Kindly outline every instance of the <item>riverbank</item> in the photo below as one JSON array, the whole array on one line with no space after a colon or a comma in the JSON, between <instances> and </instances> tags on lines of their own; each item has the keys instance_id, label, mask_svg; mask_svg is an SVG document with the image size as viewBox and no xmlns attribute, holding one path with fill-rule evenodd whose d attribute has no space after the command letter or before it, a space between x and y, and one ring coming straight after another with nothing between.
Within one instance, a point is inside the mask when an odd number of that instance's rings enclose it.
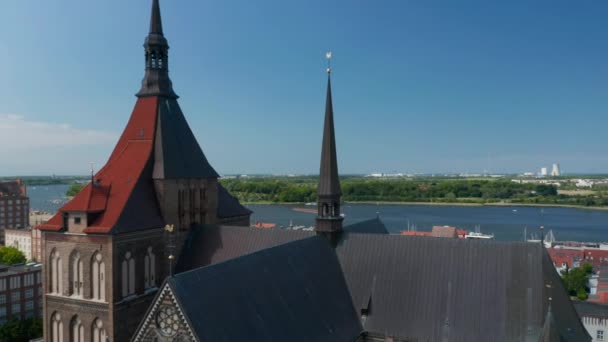
<instances>
[{"instance_id":1,"label":"riverbank","mask_svg":"<svg viewBox=\"0 0 608 342\"><path fill-rule=\"evenodd\" d=\"M446 206L469 207L526 207L569 208L587 210L591 210L608 211L608 207L590 206L582 206L565 204L535 203L515 203L505 202L483 203L451 202L424 202L390 201L345 201L344 204L383 205L396 205L435 206ZM299 202L282 202L260 201L251 201L247 202L241 202L245 205L277 205L300 206L305 206L305 203ZM316 207L314 206L306 206L309 207Z\"/></svg>"}]
</instances>

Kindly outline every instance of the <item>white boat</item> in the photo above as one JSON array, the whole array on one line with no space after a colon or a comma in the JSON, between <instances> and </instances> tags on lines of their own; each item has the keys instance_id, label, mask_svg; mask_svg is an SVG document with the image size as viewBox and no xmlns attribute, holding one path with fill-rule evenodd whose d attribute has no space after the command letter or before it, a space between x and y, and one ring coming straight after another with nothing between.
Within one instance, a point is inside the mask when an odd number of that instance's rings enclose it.
<instances>
[{"instance_id":1,"label":"white boat","mask_svg":"<svg viewBox=\"0 0 608 342\"><path fill-rule=\"evenodd\" d=\"M465 235L465 238L468 239L486 239L486 240L490 239L494 239L494 235L492 234L484 234L480 232L480 227L478 224L475 228L475 232L470 232Z\"/></svg>"}]
</instances>

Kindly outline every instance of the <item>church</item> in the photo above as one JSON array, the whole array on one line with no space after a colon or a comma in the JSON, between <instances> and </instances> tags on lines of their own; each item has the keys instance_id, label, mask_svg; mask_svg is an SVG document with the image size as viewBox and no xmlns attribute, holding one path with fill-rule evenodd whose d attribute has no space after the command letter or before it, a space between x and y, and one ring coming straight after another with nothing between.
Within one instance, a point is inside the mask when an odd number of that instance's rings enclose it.
<instances>
[{"instance_id":1,"label":"church","mask_svg":"<svg viewBox=\"0 0 608 342\"><path fill-rule=\"evenodd\" d=\"M314 231L249 228L251 212L219 184L218 175L206 158L181 111L169 75L168 42L164 36L158 0L153 0L149 35L145 41L145 73L134 110L106 165L93 176L91 182L39 230L43 231L44 277L44 340L51 341L351 341L591 341L588 336L543 246L524 242L481 241L390 235L378 217L345 227L340 209L341 197L331 89L331 71L328 67L327 91L318 194L317 218Z\"/></svg>"}]
</instances>

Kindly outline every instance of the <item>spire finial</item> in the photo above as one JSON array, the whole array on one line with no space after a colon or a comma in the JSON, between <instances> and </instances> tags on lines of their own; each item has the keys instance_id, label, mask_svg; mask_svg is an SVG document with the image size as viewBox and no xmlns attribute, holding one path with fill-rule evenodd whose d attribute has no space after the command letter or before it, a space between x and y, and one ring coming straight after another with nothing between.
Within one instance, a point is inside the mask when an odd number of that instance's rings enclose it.
<instances>
[{"instance_id":1,"label":"spire finial","mask_svg":"<svg viewBox=\"0 0 608 342\"><path fill-rule=\"evenodd\" d=\"M326 70L328 74L331 74L331 63L332 53L331 51L327 51L325 55L327 60L328 66Z\"/></svg>"},{"instance_id":2,"label":"spire finial","mask_svg":"<svg viewBox=\"0 0 608 342\"><path fill-rule=\"evenodd\" d=\"M150 26L150 32L148 33L154 34L158 34L163 35L162 24L161 16L160 11L159 0L153 0L151 17Z\"/></svg>"}]
</instances>

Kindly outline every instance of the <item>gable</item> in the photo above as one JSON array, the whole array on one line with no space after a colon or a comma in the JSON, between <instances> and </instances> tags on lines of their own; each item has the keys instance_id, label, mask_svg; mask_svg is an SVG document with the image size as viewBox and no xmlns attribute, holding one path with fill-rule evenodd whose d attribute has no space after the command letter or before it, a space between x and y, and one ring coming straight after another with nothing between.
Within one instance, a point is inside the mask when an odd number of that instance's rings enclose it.
<instances>
[{"instance_id":1,"label":"gable","mask_svg":"<svg viewBox=\"0 0 608 342\"><path fill-rule=\"evenodd\" d=\"M173 342L198 341L179 304L176 300L174 293L168 283L165 283L162 289L156 297L139 327L132 339L133 342Z\"/></svg>"}]
</instances>

